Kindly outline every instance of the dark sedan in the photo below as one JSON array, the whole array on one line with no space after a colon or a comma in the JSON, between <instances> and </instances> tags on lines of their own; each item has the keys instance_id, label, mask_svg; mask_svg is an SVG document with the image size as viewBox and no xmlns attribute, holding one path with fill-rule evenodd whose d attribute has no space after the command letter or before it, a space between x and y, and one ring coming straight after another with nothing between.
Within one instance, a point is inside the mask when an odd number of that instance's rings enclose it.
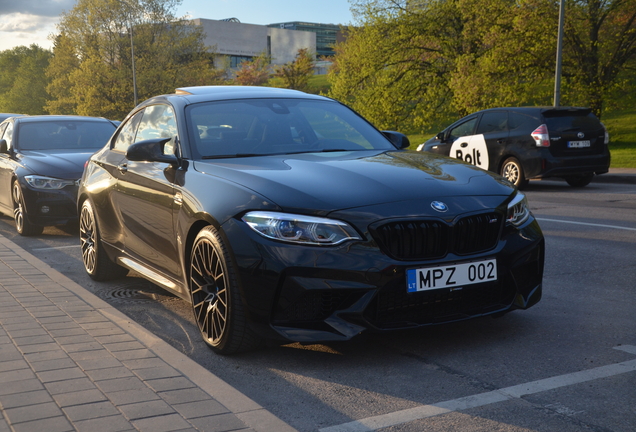
<instances>
[{"instance_id":1,"label":"dark sedan","mask_svg":"<svg viewBox=\"0 0 636 432\"><path fill-rule=\"evenodd\" d=\"M78 181L88 158L105 144L116 128L114 122L101 118L74 116L24 116L8 118L0 124L0 211L8 215L13 215L18 233L25 236L41 234L44 226L65 224L77 220L76 198Z\"/></svg>"},{"instance_id":2,"label":"dark sedan","mask_svg":"<svg viewBox=\"0 0 636 432\"><path fill-rule=\"evenodd\" d=\"M500 176L442 156L404 150L410 144L404 135L388 131L381 132L344 105L331 99L290 90L232 86L183 88L170 95L157 96L139 105L122 123L108 145L91 157L82 177L78 198L81 249L86 272L97 281L124 275L130 269L191 302L195 319L205 342L217 353L233 353L253 348L268 340L308 343L347 340L366 330L383 331L411 328L527 309L541 298L544 255L544 237L522 194Z\"/></svg>"}]
</instances>

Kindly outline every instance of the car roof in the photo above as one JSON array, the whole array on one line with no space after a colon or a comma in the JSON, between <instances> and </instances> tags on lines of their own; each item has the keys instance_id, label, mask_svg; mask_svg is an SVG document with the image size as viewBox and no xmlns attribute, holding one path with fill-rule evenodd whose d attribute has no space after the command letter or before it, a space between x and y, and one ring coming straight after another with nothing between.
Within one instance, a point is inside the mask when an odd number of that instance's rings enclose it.
<instances>
[{"instance_id":1,"label":"car roof","mask_svg":"<svg viewBox=\"0 0 636 432\"><path fill-rule=\"evenodd\" d=\"M511 111L534 113L538 113L575 112L580 112L582 111L591 112L590 108L583 107L563 106L558 107L550 106L525 106L523 107L501 107L486 109L476 112L475 114L484 112L504 110Z\"/></svg>"},{"instance_id":2,"label":"car roof","mask_svg":"<svg viewBox=\"0 0 636 432\"><path fill-rule=\"evenodd\" d=\"M15 119L21 122L52 121L102 121L111 122L108 119L101 117L79 116L77 115L35 115L31 116L16 117Z\"/></svg>"},{"instance_id":3,"label":"car roof","mask_svg":"<svg viewBox=\"0 0 636 432\"><path fill-rule=\"evenodd\" d=\"M283 98L308 99L331 101L334 100L323 96L315 95L296 90L278 88L255 86L194 86L177 88L174 94L169 94L156 96L142 103L144 104L151 103L157 99L162 99L166 98L171 99L177 98L185 100L187 104L200 102L242 99Z\"/></svg>"}]
</instances>

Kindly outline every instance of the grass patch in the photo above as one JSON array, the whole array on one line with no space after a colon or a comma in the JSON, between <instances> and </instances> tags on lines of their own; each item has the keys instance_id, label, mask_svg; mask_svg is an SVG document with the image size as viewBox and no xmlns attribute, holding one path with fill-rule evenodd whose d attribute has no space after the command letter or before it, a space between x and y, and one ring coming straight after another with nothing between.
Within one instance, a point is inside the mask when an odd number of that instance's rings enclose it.
<instances>
[{"instance_id":1,"label":"grass patch","mask_svg":"<svg viewBox=\"0 0 636 432\"><path fill-rule=\"evenodd\" d=\"M610 137L611 168L636 168L636 109L630 109L628 110L616 111L605 114L602 120L608 130Z\"/></svg>"}]
</instances>

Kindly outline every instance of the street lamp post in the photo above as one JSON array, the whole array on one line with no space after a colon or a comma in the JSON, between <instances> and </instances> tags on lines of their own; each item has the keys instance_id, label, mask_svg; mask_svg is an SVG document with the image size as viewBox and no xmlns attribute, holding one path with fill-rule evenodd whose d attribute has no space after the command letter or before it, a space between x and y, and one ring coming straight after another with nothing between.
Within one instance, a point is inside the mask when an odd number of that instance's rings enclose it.
<instances>
[{"instance_id":1,"label":"street lamp post","mask_svg":"<svg viewBox=\"0 0 636 432\"><path fill-rule=\"evenodd\" d=\"M559 107L560 103L561 83L562 52L563 46L563 36L565 4L565 0L560 0L558 32L557 51L556 65L555 78L554 101L554 107Z\"/></svg>"},{"instance_id":2,"label":"street lamp post","mask_svg":"<svg viewBox=\"0 0 636 432\"><path fill-rule=\"evenodd\" d=\"M137 89L136 79L135 58L134 50L133 35L133 28L132 23L129 23L130 27L129 26L130 31L129 32L130 36L131 50L132 72L133 76L133 84L134 102L134 106L137 106L138 102Z\"/></svg>"},{"instance_id":3,"label":"street lamp post","mask_svg":"<svg viewBox=\"0 0 636 432\"><path fill-rule=\"evenodd\" d=\"M128 0L118 0L118 2L126 8L127 12L128 28L130 37L131 55L132 70L133 80L133 86L134 106L137 106L138 102L137 89L136 76L135 57L134 50L133 33L132 10L132 6L128 2Z\"/></svg>"}]
</instances>

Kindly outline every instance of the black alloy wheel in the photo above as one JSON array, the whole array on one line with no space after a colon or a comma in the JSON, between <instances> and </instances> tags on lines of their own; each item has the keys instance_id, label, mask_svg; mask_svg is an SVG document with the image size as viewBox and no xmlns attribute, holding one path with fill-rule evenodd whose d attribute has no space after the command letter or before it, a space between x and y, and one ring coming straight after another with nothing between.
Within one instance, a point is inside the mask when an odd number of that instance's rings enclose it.
<instances>
[{"instance_id":1,"label":"black alloy wheel","mask_svg":"<svg viewBox=\"0 0 636 432\"><path fill-rule=\"evenodd\" d=\"M21 188L17 180L13 182L12 191L14 206L14 218L17 232L23 236L32 236L42 234L44 226L41 226L32 224L28 219L26 213L26 208Z\"/></svg>"},{"instance_id":2,"label":"black alloy wheel","mask_svg":"<svg viewBox=\"0 0 636 432\"><path fill-rule=\"evenodd\" d=\"M501 170L500 174L509 181L513 184L519 189L523 188L527 185L528 181L525 176L522 166L516 158L510 157L504 161Z\"/></svg>"},{"instance_id":3,"label":"black alloy wheel","mask_svg":"<svg viewBox=\"0 0 636 432\"><path fill-rule=\"evenodd\" d=\"M248 326L239 292L236 274L232 265L228 250L219 236L218 232L209 225L199 232L193 244L190 260L189 285L194 316L203 339L214 351L220 354L231 354L255 348L259 344Z\"/></svg>"},{"instance_id":4,"label":"black alloy wheel","mask_svg":"<svg viewBox=\"0 0 636 432\"><path fill-rule=\"evenodd\" d=\"M101 243L94 213L93 208L88 198L82 204L80 212L79 229L80 243L84 268L88 275L95 281L103 281L110 280L122 277L129 273L127 269L111 261L105 252Z\"/></svg>"}]
</instances>

